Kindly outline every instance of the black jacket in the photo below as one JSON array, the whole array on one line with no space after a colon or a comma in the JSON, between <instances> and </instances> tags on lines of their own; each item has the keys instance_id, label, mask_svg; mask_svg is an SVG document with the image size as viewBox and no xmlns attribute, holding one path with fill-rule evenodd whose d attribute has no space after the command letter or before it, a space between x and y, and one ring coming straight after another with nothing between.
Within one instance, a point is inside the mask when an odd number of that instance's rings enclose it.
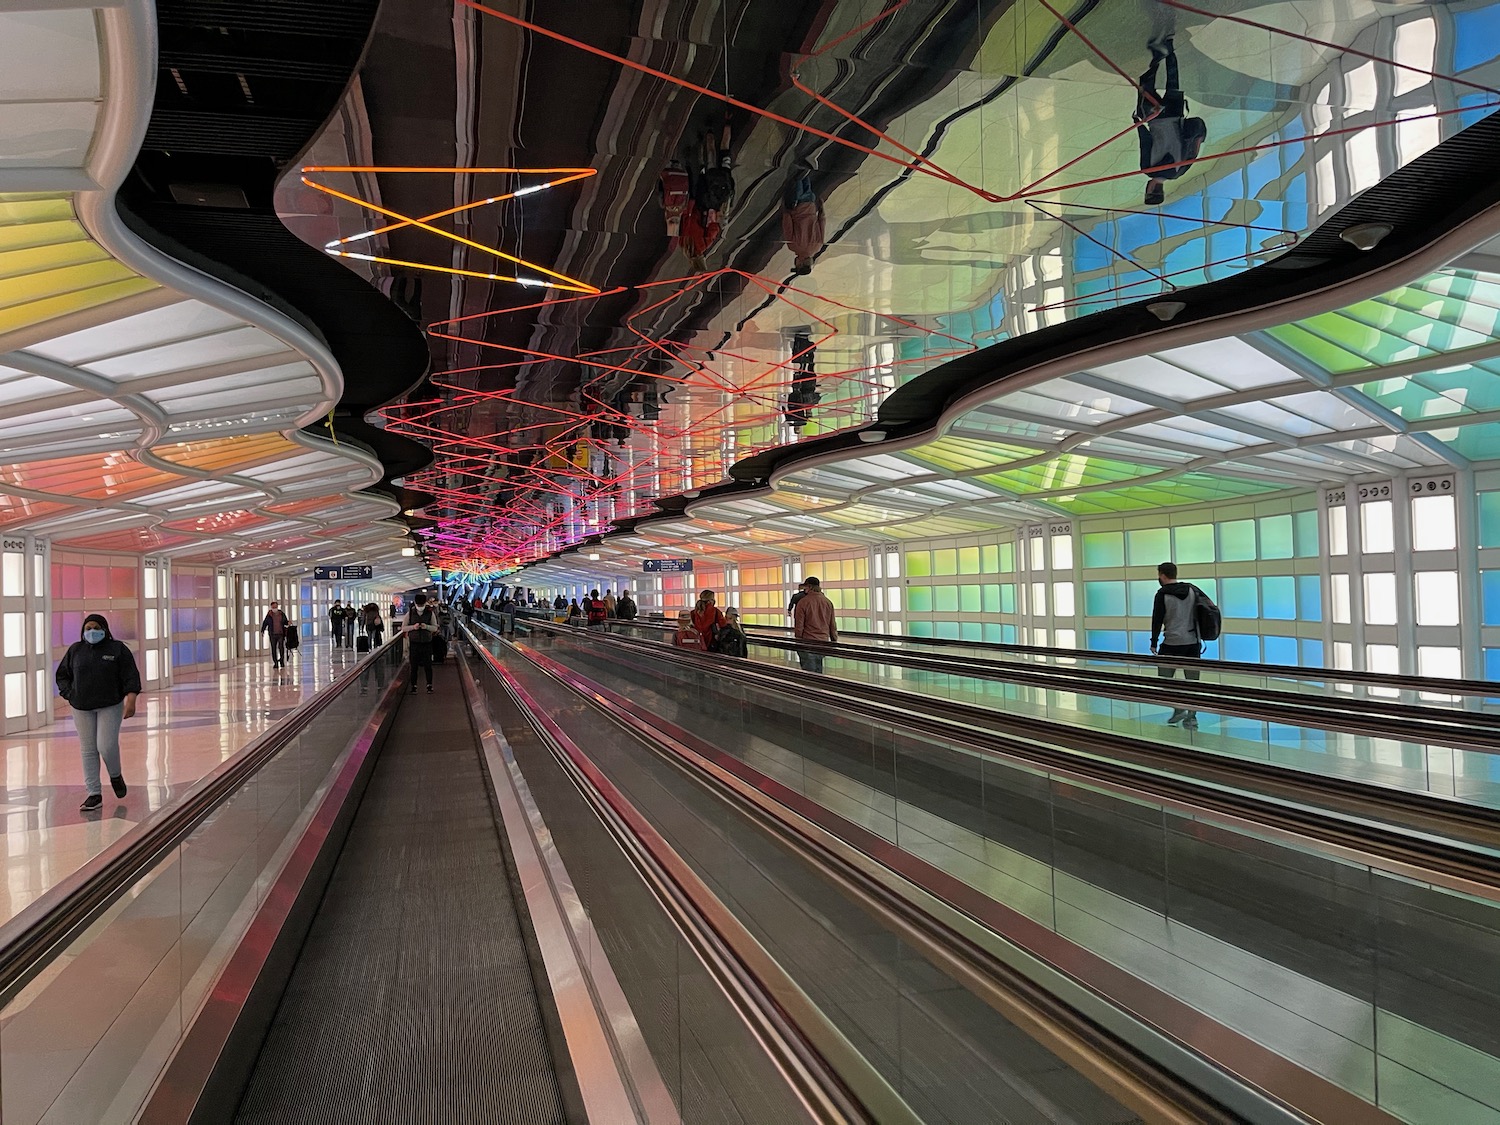
<instances>
[{"instance_id":1,"label":"black jacket","mask_svg":"<svg viewBox=\"0 0 1500 1125\"><path fill-rule=\"evenodd\" d=\"M124 643L108 636L96 646L80 640L69 646L56 670L56 682L59 695L75 710L95 710L113 706L123 701L126 695L140 693L142 689L139 673L131 651Z\"/></svg>"},{"instance_id":2,"label":"black jacket","mask_svg":"<svg viewBox=\"0 0 1500 1125\"><path fill-rule=\"evenodd\" d=\"M636 618L638 611L637 605L634 600L628 597L622 597L617 601L616 610L616 617L621 620L632 620Z\"/></svg>"}]
</instances>

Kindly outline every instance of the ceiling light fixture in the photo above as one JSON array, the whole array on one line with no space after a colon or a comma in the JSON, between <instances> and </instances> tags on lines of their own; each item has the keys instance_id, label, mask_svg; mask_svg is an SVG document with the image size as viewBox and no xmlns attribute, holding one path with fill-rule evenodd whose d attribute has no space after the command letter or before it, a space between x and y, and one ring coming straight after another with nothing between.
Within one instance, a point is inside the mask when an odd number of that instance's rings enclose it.
<instances>
[{"instance_id":1,"label":"ceiling light fixture","mask_svg":"<svg viewBox=\"0 0 1500 1125\"><path fill-rule=\"evenodd\" d=\"M1370 251L1377 247L1382 240L1392 233L1393 229L1391 224L1379 222L1371 222L1353 225L1341 231L1339 237L1344 241L1362 251Z\"/></svg>"},{"instance_id":2,"label":"ceiling light fixture","mask_svg":"<svg viewBox=\"0 0 1500 1125\"><path fill-rule=\"evenodd\" d=\"M589 553L588 558L591 561L598 561L601 559L601 555L596 552L592 552L594 553Z\"/></svg>"},{"instance_id":3,"label":"ceiling light fixture","mask_svg":"<svg viewBox=\"0 0 1500 1125\"><path fill-rule=\"evenodd\" d=\"M860 431L858 435L861 441L867 443L876 443L883 442L887 437L887 431L883 429L874 428Z\"/></svg>"},{"instance_id":4,"label":"ceiling light fixture","mask_svg":"<svg viewBox=\"0 0 1500 1125\"><path fill-rule=\"evenodd\" d=\"M1151 303L1146 306L1148 312L1164 323L1172 321L1187 308L1186 303L1181 301L1161 301Z\"/></svg>"},{"instance_id":5,"label":"ceiling light fixture","mask_svg":"<svg viewBox=\"0 0 1500 1125\"><path fill-rule=\"evenodd\" d=\"M692 489L683 493L684 497L688 499L697 499L701 494L700 490Z\"/></svg>"}]
</instances>

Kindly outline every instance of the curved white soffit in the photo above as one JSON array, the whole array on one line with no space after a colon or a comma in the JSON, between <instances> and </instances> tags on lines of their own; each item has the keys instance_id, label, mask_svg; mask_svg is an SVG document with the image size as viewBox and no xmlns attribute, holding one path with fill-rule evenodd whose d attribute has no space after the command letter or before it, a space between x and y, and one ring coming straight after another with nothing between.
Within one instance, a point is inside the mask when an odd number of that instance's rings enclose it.
<instances>
[{"instance_id":1,"label":"curved white soffit","mask_svg":"<svg viewBox=\"0 0 1500 1125\"><path fill-rule=\"evenodd\" d=\"M329 402L325 408L311 410L297 421L299 427L314 423L336 405L344 390L343 372L324 341L297 322L222 281L170 257L138 238L124 225L115 206L115 194L131 170L144 139L153 106L158 57L155 12L153 0L126 0L117 7L101 9L107 92L88 171L100 190L77 193L75 203L82 225L110 255L140 273L262 328L307 358L322 378Z\"/></svg>"},{"instance_id":2,"label":"curved white soffit","mask_svg":"<svg viewBox=\"0 0 1500 1125\"><path fill-rule=\"evenodd\" d=\"M94 189L73 192L74 208L85 230L110 256L141 275L183 296L203 302L262 330L305 359L315 371L323 392L320 401L279 433L298 446L352 461L368 470L370 484L384 475L378 460L355 448L310 439L301 429L325 416L342 395L344 384L341 368L321 337L294 320L216 278L169 257L138 238L122 222L115 206L115 194L130 172L149 125L156 78L157 40L153 0L121 0L98 11L105 90L86 169ZM387 498L344 492L329 494L330 508L343 508L345 520L350 503L364 510L373 524L399 512L399 505ZM69 319L68 329L100 326L115 318L141 310L142 302L128 298ZM205 474L157 458L145 447L136 455L142 462L193 479ZM130 502L99 505L145 516L148 526L170 519L167 513L149 512ZM219 542L226 548L240 545L237 535L209 538L190 549L201 553ZM314 532L331 526L314 518L298 519ZM277 489L261 489L269 502L275 500ZM145 307L157 305L157 299L147 299Z\"/></svg>"}]
</instances>

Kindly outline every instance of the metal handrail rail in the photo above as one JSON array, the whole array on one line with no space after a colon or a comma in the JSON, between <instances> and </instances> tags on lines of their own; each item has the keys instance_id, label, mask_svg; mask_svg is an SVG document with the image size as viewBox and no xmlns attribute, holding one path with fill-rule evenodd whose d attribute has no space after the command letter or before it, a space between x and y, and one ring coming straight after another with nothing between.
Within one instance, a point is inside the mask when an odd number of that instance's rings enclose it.
<instances>
[{"instance_id":1,"label":"metal handrail rail","mask_svg":"<svg viewBox=\"0 0 1500 1125\"><path fill-rule=\"evenodd\" d=\"M377 659L389 659L390 647L386 645L350 667L347 674L313 696L192 785L187 792L43 893L0 927L0 1006L10 1001L74 935L86 927L231 796L349 688Z\"/></svg>"},{"instance_id":2,"label":"metal handrail rail","mask_svg":"<svg viewBox=\"0 0 1500 1125\"><path fill-rule=\"evenodd\" d=\"M965 661L952 657L842 644L822 645L775 638L751 637L752 643L795 652L807 647L823 654L929 672L1035 686L1052 690L1131 701L1186 706L1255 720L1450 747L1484 753L1500 753L1500 715L1343 696L1320 696L1255 686L1180 679L1162 680L1085 668L988 661ZM1223 666L1198 661L1191 664L1194 671L1217 670ZM550 628L568 628L541 622L534 622Z\"/></svg>"},{"instance_id":3,"label":"metal handrail rail","mask_svg":"<svg viewBox=\"0 0 1500 1125\"><path fill-rule=\"evenodd\" d=\"M1298 772L1220 757L1212 762L1226 777L1254 772L1260 782L1283 774L1285 794L1268 795L1244 788L1245 782L1169 775L1170 763L1140 764L1115 759L1133 740L1119 736L1079 731L1067 750L965 722L925 715L912 706L866 698L857 701L857 711L868 718L874 708L884 721L959 742L979 752L995 754L1158 803L1212 812L1236 823L1263 825L1287 836L1335 849L1353 859L1452 887L1491 901L1500 900L1500 864L1496 860L1499 816L1492 810L1425 794L1318 777L1316 786L1297 782ZM804 674L796 676L741 662L735 664L736 679L756 683L835 710L851 710L846 683ZM1451 839L1372 817L1368 806L1378 804L1417 809L1421 816L1457 819L1467 830L1467 838ZM700 654L606 634L589 637L594 642L652 651L653 657L692 667L709 659ZM1322 799L1341 788L1347 807L1341 809ZM1143 744L1164 759L1172 756L1164 745Z\"/></svg>"},{"instance_id":4,"label":"metal handrail rail","mask_svg":"<svg viewBox=\"0 0 1500 1125\"><path fill-rule=\"evenodd\" d=\"M1400 691L1415 691L1445 695L1500 697L1500 685L1483 680L1449 679L1352 670L1231 661L1213 661L1241 675L1322 683L1334 682ZM1149 668L1164 667L1187 668L1202 667L1204 661L1190 658L1154 656L1108 650L1026 645L839 630L841 636L935 648L971 648L994 651L998 655L1037 656L1063 660L1133 665ZM790 626L746 625L746 633L753 639L772 633L791 633ZM637 618L624 624L668 630L674 628L669 621Z\"/></svg>"}]
</instances>

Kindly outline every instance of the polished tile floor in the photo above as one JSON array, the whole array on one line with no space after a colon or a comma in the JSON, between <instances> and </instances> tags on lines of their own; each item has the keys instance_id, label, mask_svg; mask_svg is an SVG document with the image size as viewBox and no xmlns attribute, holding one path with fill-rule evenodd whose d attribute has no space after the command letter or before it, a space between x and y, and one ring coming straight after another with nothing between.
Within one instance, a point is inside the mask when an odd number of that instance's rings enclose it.
<instances>
[{"instance_id":1,"label":"polished tile floor","mask_svg":"<svg viewBox=\"0 0 1500 1125\"><path fill-rule=\"evenodd\" d=\"M57 721L46 728L0 737L6 788L1 802L4 879L0 886L0 923L7 920L283 717L353 667L357 658L351 649L330 650L327 640L307 641L284 669L273 669L268 655L251 657L218 671L181 673L170 688L142 695L137 716L123 725L121 739L123 775L130 787L127 796L116 800L105 781L103 809L88 813L78 810L84 792L77 738L65 705L57 713Z\"/></svg>"}]
</instances>

